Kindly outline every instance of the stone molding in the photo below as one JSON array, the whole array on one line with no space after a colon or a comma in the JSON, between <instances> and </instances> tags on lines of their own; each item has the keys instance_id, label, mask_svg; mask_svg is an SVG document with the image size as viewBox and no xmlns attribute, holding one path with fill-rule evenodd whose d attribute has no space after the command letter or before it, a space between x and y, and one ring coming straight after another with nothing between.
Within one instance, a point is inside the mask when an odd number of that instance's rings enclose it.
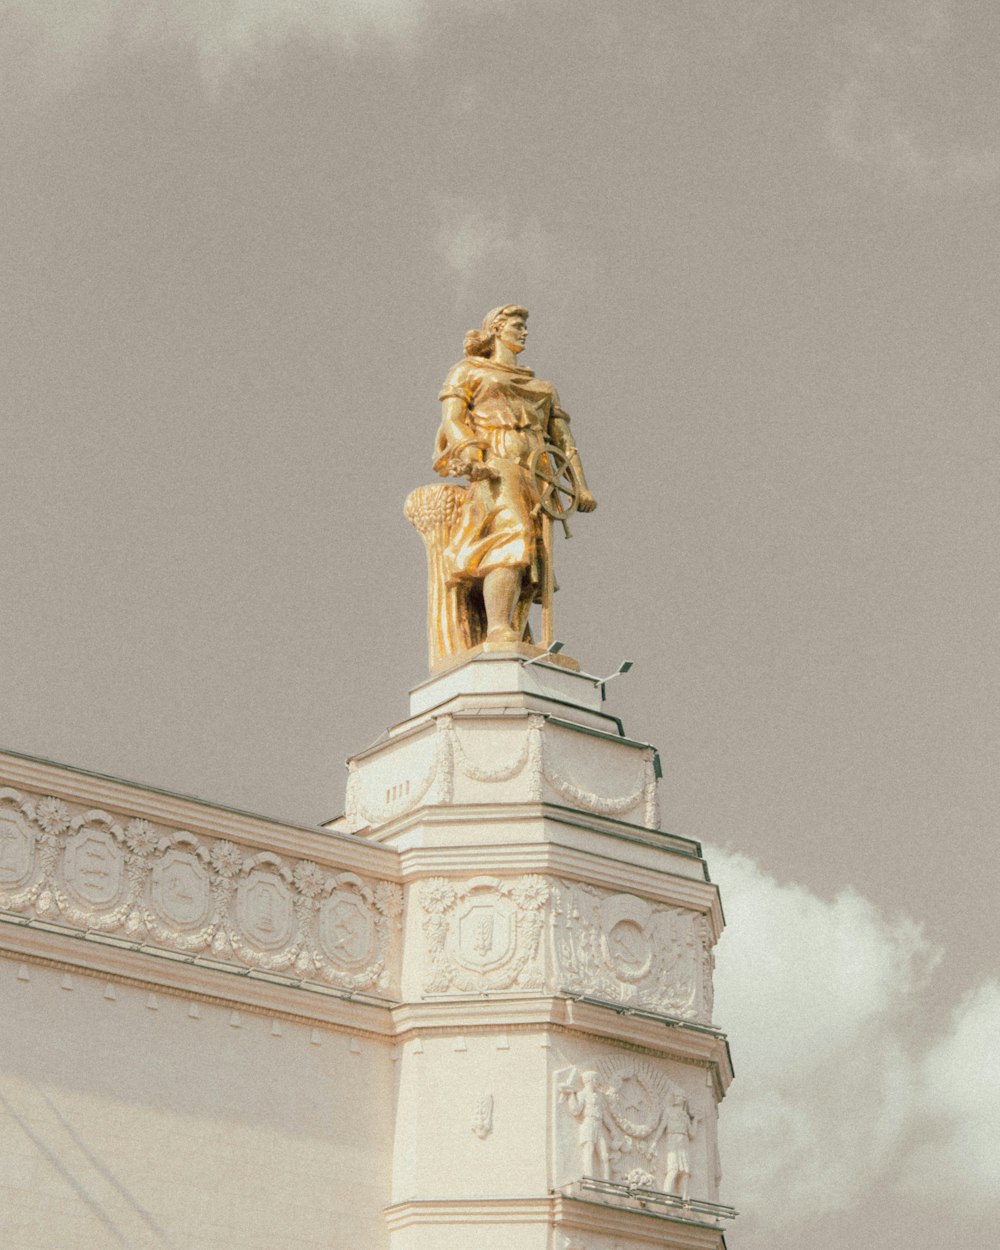
<instances>
[{"instance_id":1,"label":"stone molding","mask_svg":"<svg viewBox=\"0 0 1000 1250\"><path fill-rule=\"evenodd\" d=\"M546 805L483 804L426 807L377 835L398 850L399 878L466 873L478 862L499 873L542 872L577 878L598 887L636 891L651 899L711 913L714 934L720 934L724 923L716 885L707 879L704 862L698 855L680 852L655 840L663 835L631 836L635 826L619 826Z\"/></svg>"},{"instance_id":2,"label":"stone molding","mask_svg":"<svg viewBox=\"0 0 1000 1250\"><path fill-rule=\"evenodd\" d=\"M390 992L398 983L399 933L403 899L400 885L241 844L156 825L143 816L119 817L99 808L80 809L59 798L5 787L0 788L0 909L41 923L52 922L88 933L116 934L137 945L148 942L179 952L206 955L218 963L293 975L350 991Z\"/></svg>"},{"instance_id":3,"label":"stone molding","mask_svg":"<svg viewBox=\"0 0 1000 1250\"><path fill-rule=\"evenodd\" d=\"M528 996L500 994L485 999L478 996L444 998L427 1002L406 1002L390 1008L396 1035L402 1044L417 1038L531 1033L538 1034L539 1044L547 1044L549 1033L605 1042L634 1054L669 1060L704 1070L711 1078L716 1101L721 1101L734 1076L726 1035L712 1030L690 1028L684 1022L646 1015L639 1017L615 1006L581 1002L565 997L539 993Z\"/></svg>"},{"instance_id":4,"label":"stone molding","mask_svg":"<svg viewBox=\"0 0 1000 1250\"><path fill-rule=\"evenodd\" d=\"M607 1244L614 1250L620 1245L626 1250L695 1250L727 1250L722 1229L714 1219L685 1216L681 1211L657 1209L642 1205L638 1199L624 1199L626 1204L601 1202L575 1191L575 1186L554 1195L553 1216L559 1238L577 1238L583 1240L586 1250L588 1240L594 1243L593 1250L603 1250ZM556 1246L562 1249L557 1239Z\"/></svg>"},{"instance_id":5,"label":"stone molding","mask_svg":"<svg viewBox=\"0 0 1000 1250\"><path fill-rule=\"evenodd\" d=\"M279 979L273 973L239 972L234 968L194 962L194 956L181 960L172 952L141 951L119 944L110 945L107 936L54 931L50 928L0 922L0 961L20 962L91 979L120 984L200 1003L213 1004L357 1035L364 1034L385 1042L392 1042L393 1024L387 1004L366 1000L341 991Z\"/></svg>"},{"instance_id":6,"label":"stone molding","mask_svg":"<svg viewBox=\"0 0 1000 1250\"><path fill-rule=\"evenodd\" d=\"M519 1225L553 1228L556 1238L555 1245L561 1250L565 1241L574 1246L574 1238L583 1243L581 1250L654 1250L725 1250L725 1239L717 1226L685 1219L672 1213L609 1206L566 1194L554 1194L545 1198L520 1197L446 1200L411 1200L393 1204L385 1209L386 1222L391 1234L415 1227L467 1226L471 1228Z\"/></svg>"}]
</instances>

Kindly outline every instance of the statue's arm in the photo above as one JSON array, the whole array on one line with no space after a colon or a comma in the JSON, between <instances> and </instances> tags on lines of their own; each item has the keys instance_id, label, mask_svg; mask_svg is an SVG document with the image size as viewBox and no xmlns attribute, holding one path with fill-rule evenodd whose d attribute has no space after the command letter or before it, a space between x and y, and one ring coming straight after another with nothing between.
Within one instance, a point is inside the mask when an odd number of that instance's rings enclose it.
<instances>
[{"instance_id":1,"label":"statue's arm","mask_svg":"<svg viewBox=\"0 0 1000 1250\"><path fill-rule=\"evenodd\" d=\"M596 508L597 502L587 485L585 474L579 453L569 427L569 416L559 407L557 395L554 400L553 412L549 422L549 436L552 442L562 450L575 469L580 481L581 491L578 507L581 512L590 512Z\"/></svg>"},{"instance_id":2,"label":"statue's arm","mask_svg":"<svg viewBox=\"0 0 1000 1250\"><path fill-rule=\"evenodd\" d=\"M461 364L450 374L441 393L442 409L441 422L436 439L434 468L443 476L468 476L473 479L485 475L484 456L487 444L478 438L469 420L470 399Z\"/></svg>"}]
</instances>

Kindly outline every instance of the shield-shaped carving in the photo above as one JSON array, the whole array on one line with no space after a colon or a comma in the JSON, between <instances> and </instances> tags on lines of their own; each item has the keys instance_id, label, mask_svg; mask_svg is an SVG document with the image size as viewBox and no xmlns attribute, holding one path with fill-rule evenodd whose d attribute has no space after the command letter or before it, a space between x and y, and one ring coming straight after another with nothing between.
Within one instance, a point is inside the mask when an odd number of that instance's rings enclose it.
<instances>
[{"instance_id":1,"label":"shield-shaped carving","mask_svg":"<svg viewBox=\"0 0 1000 1250\"><path fill-rule=\"evenodd\" d=\"M254 873L239 885L236 902L237 916L243 933L252 944L263 950L275 950L287 944L291 939L293 931L293 906L291 894L277 874L265 871Z\"/></svg>"},{"instance_id":2,"label":"shield-shaped carving","mask_svg":"<svg viewBox=\"0 0 1000 1250\"><path fill-rule=\"evenodd\" d=\"M64 879L68 889L82 902L98 907L106 906L115 900L122 884L124 859L121 849L111 834L103 829L85 828L67 842L63 867Z\"/></svg>"},{"instance_id":3,"label":"shield-shaped carving","mask_svg":"<svg viewBox=\"0 0 1000 1250\"><path fill-rule=\"evenodd\" d=\"M33 831L18 813L4 809L0 814L0 888L13 888L24 884L31 875L34 860L35 838Z\"/></svg>"},{"instance_id":4,"label":"shield-shaped carving","mask_svg":"<svg viewBox=\"0 0 1000 1250\"><path fill-rule=\"evenodd\" d=\"M196 929L208 919L211 904L208 875L196 856L189 852L169 850L153 868L150 890L151 900L156 910L167 923L182 930Z\"/></svg>"},{"instance_id":5,"label":"shield-shaped carving","mask_svg":"<svg viewBox=\"0 0 1000 1250\"><path fill-rule=\"evenodd\" d=\"M484 971L497 967L513 955L516 944L516 918L510 903L495 894L479 898L473 897L458 914L455 930L457 939L454 957L466 967L478 971Z\"/></svg>"},{"instance_id":6,"label":"shield-shaped carving","mask_svg":"<svg viewBox=\"0 0 1000 1250\"><path fill-rule=\"evenodd\" d=\"M332 962L344 967L357 967L371 960L376 943L376 933L372 913L360 897L350 891L338 890L329 896L321 906L319 916L319 939L324 952Z\"/></svg>"}]
</instances>

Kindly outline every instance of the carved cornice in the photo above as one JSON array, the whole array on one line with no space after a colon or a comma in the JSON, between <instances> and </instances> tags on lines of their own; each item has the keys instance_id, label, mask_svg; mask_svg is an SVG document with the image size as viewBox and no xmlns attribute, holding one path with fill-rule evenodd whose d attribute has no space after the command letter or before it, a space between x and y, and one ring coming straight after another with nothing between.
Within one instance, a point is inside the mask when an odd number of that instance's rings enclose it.
<instances>
[{"instance_id":1,"label":"carved cornice","mask_svg":"<svg viewBox=\"0 0 1000 1250\"><path fill-rule=\"evenodd\" d=\"M690 1027L686 1022L647 1013L639 1015L606 1006L578 1002L566 996L497 994L485 1000L481 995L454 996L434 1001L401 1003L391 1008L396 1035L402 1042L418 1037L511 1032L560 1032L593 1039L656 1058L667 1058L706 1069L712 1074L717 1101L723 1097L734 1076L726 1035Z\"/></svg>"},{"instance_id":2,"label":"carved cornice","mask_svg":"<svg viewBox=\"0 0 1000 1250\"><path fill-rule=\"evenodd\" d=\"M725 1250L725 1240L719 1228L672 1213L608 1206L576 1197L557 1194L544 1198L519 1197L446 1200L410 1200L393 1204L385 1210L386 1223L392 1233L409 1228L463 1225L471 1228L510 1225L552 1226L559 1235L612 1239L607 1245L623 1244L629 1250L643 1250L656 1247L660 1250ZM562 1242L569 1247L574 1244L571 1240Z\"/></svg>"},{"instance_id":3,"label":"carved cornice","mask_svg":"<svg viewBox=\"0 0 1000 1250\"><path fill-rule=\"evenodd\" d=\"M114 982L198 1002L214 1004L356 1035L367 1035L388 1044L393 1041L393 1025L388 1005L365 1001L343 992L297 986L265 974L243 973L197 964L192 957L182 961L171 952L141 952L113 945L98 936L60 933L19 924L0 924L0 957L95 979Z\"/></svg>"},{"instance_id":4,"label":"carved cornice","mask_svg":"<svg viewBox=\"0 0 1000 1250\"><path fill-rule=\"evenodd\" d=\"M540 874L570 878L588 886L637 894L651 902L684 907L703 914L710 926L713 944L725 925L717 886L704 878L702 860L682 864L698 873L697 877L670 870L680 866L676 857L652 853L648 863L623 862L614 843L586 836L574 842L572 828L552 818L551 813L537 809L515 822L501 809L425 809L418 832L420 845L399 845L399 876L406 884L431 876L470 876L487 861L492 872L505 875ZM456 846L455 839L474 822L490 826L491 838Z\"/></svg>"},{"instance_id":5,"label":"carved cornice","mask_svg":"<svg viewBox=\"0 0 1000 1250\"><path fill-rule=\"evenodd\" d=\"M64 797L66 801L126 816L138 816L157 823L270 850L337 866L342 870L371 873L393 879L397 867L393 850L336 830L299 825L218 805L201 800L15 753L0 751L0 785Z\"/></svg>"},{"instance_id":6,"label":"carved cornice","mask_svg":"<svg viewBox=\"0 0 1000 1250\"><path fill-rule=\"evenodd\" d=\"M627 1250L643 1250L655 1247L659 1250L727 1250L723 1231L711 1220L686 1218L680 1212L638 1208L638 1204L629 1209L577 1196L558 1194L553 1197L552 1219L565 1240L559 1250L573 1250L575 1237L580 1250L611 1250L617 1243L623 1243Z\"/></svg>"}]
</instances>

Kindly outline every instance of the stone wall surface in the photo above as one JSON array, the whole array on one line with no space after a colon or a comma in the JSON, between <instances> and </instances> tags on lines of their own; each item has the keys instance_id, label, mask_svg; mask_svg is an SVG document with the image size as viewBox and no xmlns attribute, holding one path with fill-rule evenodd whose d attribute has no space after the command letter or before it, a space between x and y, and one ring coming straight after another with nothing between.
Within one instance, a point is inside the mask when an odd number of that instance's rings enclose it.
<instances>
[{"instance_id":1,"label":"stone wall surface","mask_svg":"<svg viewBox=\"0 0 1000 1250\"><path fill-rule=\"evenodd\" d=\"M392 1061L386 1044L270 1015L17 960L1 959L0 978L0 1244L26 1250L139 1248L272 1250L275 1245L327 1250L335 1246L382 1247L388 1243L382 1211L388 1200L386 1160L391 1152Z\"/></svg>"}]
</instances>

